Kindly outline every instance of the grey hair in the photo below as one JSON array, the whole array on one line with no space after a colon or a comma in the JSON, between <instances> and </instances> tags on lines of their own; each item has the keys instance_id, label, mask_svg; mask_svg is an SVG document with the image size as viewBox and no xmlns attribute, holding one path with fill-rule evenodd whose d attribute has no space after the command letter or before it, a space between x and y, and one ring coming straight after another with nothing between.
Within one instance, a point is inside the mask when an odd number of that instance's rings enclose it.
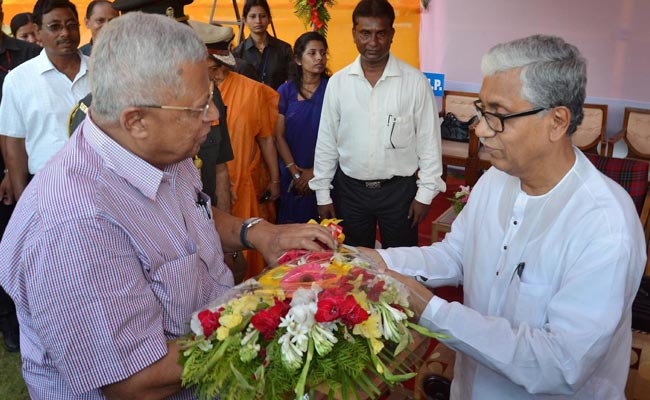
<instances>
[{"instance_id":1,"label":"grey hair","mask_svg":"<svg viewBox=\"0 0 650 400\"><path fill-rule=\"evenodd\" d=\"M576 47L555 36L534 35L528 37L497 45L483 56L481 68L484 76L488 76L518 68L521 68L520 78L522 83L522 90L521 97L535 107L542 107L547 108L561 106L565 106L571 111L571 120L567 131L568 135L572 135L583 120L583 105L586 94L586 62Z\"/></svg>"},{"instance_id":2,"label":"grey hair","mask_svg":"<svg viewBox=\"0 0 650 400\"><path fill-rule=\"evenodd\" d=\"M182 64L205 62L207 55L207 50L203 42L190 27L165 16L132 12L115 19L102 30L102 34L94 45L90 63L90 84L93 97L92 112L110 123L119 121L121 111L130 106L152 104L160 104L169 98L183 95L185 89L179 72Z\"/></svg>"}]
</instances>

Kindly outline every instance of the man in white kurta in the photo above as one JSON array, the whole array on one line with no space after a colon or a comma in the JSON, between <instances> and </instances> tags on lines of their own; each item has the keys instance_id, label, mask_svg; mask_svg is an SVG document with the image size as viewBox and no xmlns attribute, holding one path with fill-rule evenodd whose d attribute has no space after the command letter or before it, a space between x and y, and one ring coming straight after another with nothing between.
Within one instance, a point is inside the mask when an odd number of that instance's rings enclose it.
<instances>
[{"instance_id":1,"label":"man in white kurta","mask_svg":"<svg viewBox=\"0 0 650 400\"><path fill-rule=\"evenodd\" d=\"M631 339L631 307L646 260L644 236L635 207L623 188L599 172L579 150L571 145L570 135L581 121L586 82L586 65L576 48L555 37L534 36L494 47L483 60L484 81L476 107L481 118L477 130L494 164L477 183L464 210L457 217L444 241L427 247L390 249L379 252L388 267L409 276L424 277L426 286L464 285L464 304L446 302L411 280L410 287L429 302L421 311L420 324L451 336L443 342L457 351L452 392L452 399L623 399L629 363Z\"/></svg>"}]
</instances>

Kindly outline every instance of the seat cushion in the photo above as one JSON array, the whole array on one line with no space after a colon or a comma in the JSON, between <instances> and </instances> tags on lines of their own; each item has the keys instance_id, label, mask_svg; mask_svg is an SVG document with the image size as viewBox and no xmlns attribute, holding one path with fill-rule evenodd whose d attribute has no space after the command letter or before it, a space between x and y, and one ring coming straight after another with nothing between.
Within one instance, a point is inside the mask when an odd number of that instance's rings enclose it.
<instances>
[{"instance_id":1,"label":"seat cushion","mask_svg":"<svg viewBox=\"0 0 650 400\"><path fill-rule=\"evenodd\" d=\"M605 157L594 154L584 153L596 167L598 170L618 183L630 194L640 215L648 188L648 172L649 166L648 162L636 160Z\"/></svg>"}]
</instances>

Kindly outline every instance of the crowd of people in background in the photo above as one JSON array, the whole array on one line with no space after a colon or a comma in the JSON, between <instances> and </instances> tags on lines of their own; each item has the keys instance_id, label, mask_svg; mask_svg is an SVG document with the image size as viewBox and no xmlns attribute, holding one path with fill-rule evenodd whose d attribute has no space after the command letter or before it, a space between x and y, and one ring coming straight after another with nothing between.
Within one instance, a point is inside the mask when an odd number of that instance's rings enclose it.
<instances>
[{"instance_id":1,"label":"crowd of people in background","mask_svg":"<svg viewBox=\"0 0 650 400\"><path fill-rule=\"evenodd\" d=\"M577 398L622 399L630 347L631 304L645 261L643 234L629 196L600 174L569 139L581 120L586 88L586 65L577 48L556 37L537 35L496 46L483 59L484 81L476 106L478 130L494 166L480 180L444 242L417 248L417 227L427 214L432 199L447 188L442 178L440 134L433 92L423 73L392 55L395 13L388 0L360 0L352 14L352 39L360 55L347 66L331 75L327 65L328 41L316 32L305 32L291 46L268 32L272 13L266 0L247 0L242 11L248 37L233 48L233 29L189 20L182 8L193 0L93 0L83 19L93 38L80 48L79 12L70 0L37 0L32 13L18 14L11 22L12 37L0 34L0 162L0 230L9 225L0 244L0 307L5 349L20 350L17 308L21 326L23 374L32 398L192 398L191 388L181 388L178 337L188 333L187 316L243 279L254 276L284 252L296 248L316 251L337 246L329 229L304 221L342 217L347 244L358 246L381 270L394 269L393 275L424 302L415 307L422 325L449 335L443 342L459 352L451 395L457 399L533 398L541 393ZM450 302L433 295L425 286L464 285L465 304Z\"/></svg>"}]
</instances>

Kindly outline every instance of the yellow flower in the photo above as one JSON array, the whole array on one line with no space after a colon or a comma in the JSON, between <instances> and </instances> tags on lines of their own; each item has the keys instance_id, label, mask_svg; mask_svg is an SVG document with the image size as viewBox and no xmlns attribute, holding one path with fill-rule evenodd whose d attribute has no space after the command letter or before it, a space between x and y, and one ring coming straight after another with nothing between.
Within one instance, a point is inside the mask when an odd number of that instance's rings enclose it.
<instances>
[{"instance_id":1,"label":"yellow flower","mask_svg":"<svg viewBox=\"0 0 650 400\"><path fill-rule=\"evenodd\" d=\"M224 327L229 328L233 328L237 326L242 323L242 318L241 314L228 314L226 315L222 315L219 319L219 323Z\"/></svg>"},{"instance_id":2,"label":"yellow flower","mask_svg":"<svg viewBox=\"0 0 650 400\"><path fill-rule=\"evenodd\" d=\"M245 294L240 298L236 301L231 304L232 308L232 314L240 315L240 316L249 312L254 311L259 303L258 297L251 294Z\"/></svg>"},{"instance_id":3,"label":"yellow flower","mask_svg":"<svg viewBox=\"0 0 650 400\"><path fill-rule=\"evenodd\" d=\"M258 296L259 301L263 302L271 306L275 304L274 298L278 298L278 300L282 301L287 297L284 291L278 288L276 289L269 289L265 288L263 289L259 289L255 291L255 295Z\"/></svg>"},{"instance_id":4,"label":"yellow flower","mask_svg":"<svg viewBox=\"0 0 650 400\"><path fill-rule=\"evenodd\" d=\"M384 347L384 343L381 341L375 338L370 338L370 342L372 350L374 354L379 354L377 353L381 352Z\"/></svg>"},{"instance_id":5,"label":"yellow flower","mask_svg":"<svg viewBox=\"0 0 650 400\"><path fill-rule=\"evenodd\" d=\"M380 338L382 336L381 325L381 314L372 313L367 320L361 323L354 326L353 333L356 335L360 335L367 338L372 339Z\"/></svg>"},{"instance_id":6,"label":"yellow flower","mask_svg":"<svg viewBox=\"0 0 650 400\"><path fill-rule=\"evenodd\" d=\"M326 227L334 226L334 229L335 237L340 245L345 241L345 236L343 233L342 228L338 225L344 220L340 219L333 218L329 219L328 218L321 220L320 225ZM312 224L319 224L314 219L310 219L307 223Z\"/></svg>"},{"instance_id":7,"label":"yellow flower","mask_svg":"<svg viewBox=\"0 0 650 400\"><path fill-rule=\"evenodd\" d=\"M355 291L351 293L355 299L360 306L366 310L369 310L369 306L367 298L367 293L363 291Z\"/></svg>"},{"instance_id":8,"label":"yellow flower","mask_svg":"<svg viewBox=\"0 0 650 400\"><path fill-rule=\"evenodd\" d=\"M280 282L287 272L293 268L291 266L279 266L270 270L260 277L258 281L263 287L268 288L272 288L279 287Z\"/></svg>"},{"instance_id":9,"label":"yellow flower","mask_svg":"<svg viewBox=\"0 0 650 400\"><path fill-rule=\"evenodd\" d=\"M222 341L224 341L229 335L229 328L228 328L224 326L220 326L216 331L217 335L217 340Z\"/></svg>"},{"instance_id":10,"label":"yellow flower","mask_svg":"<svg viewBox=\"0 0 650 400\"><path fill-rule=\"evenodd\" d=\"M326 267L325 273L332 273L337 275L338 276L344 276L348 274L351 268L351 264L345 264L341 262L334 259L330 265Z\"/></svg>"}]
</instances>

